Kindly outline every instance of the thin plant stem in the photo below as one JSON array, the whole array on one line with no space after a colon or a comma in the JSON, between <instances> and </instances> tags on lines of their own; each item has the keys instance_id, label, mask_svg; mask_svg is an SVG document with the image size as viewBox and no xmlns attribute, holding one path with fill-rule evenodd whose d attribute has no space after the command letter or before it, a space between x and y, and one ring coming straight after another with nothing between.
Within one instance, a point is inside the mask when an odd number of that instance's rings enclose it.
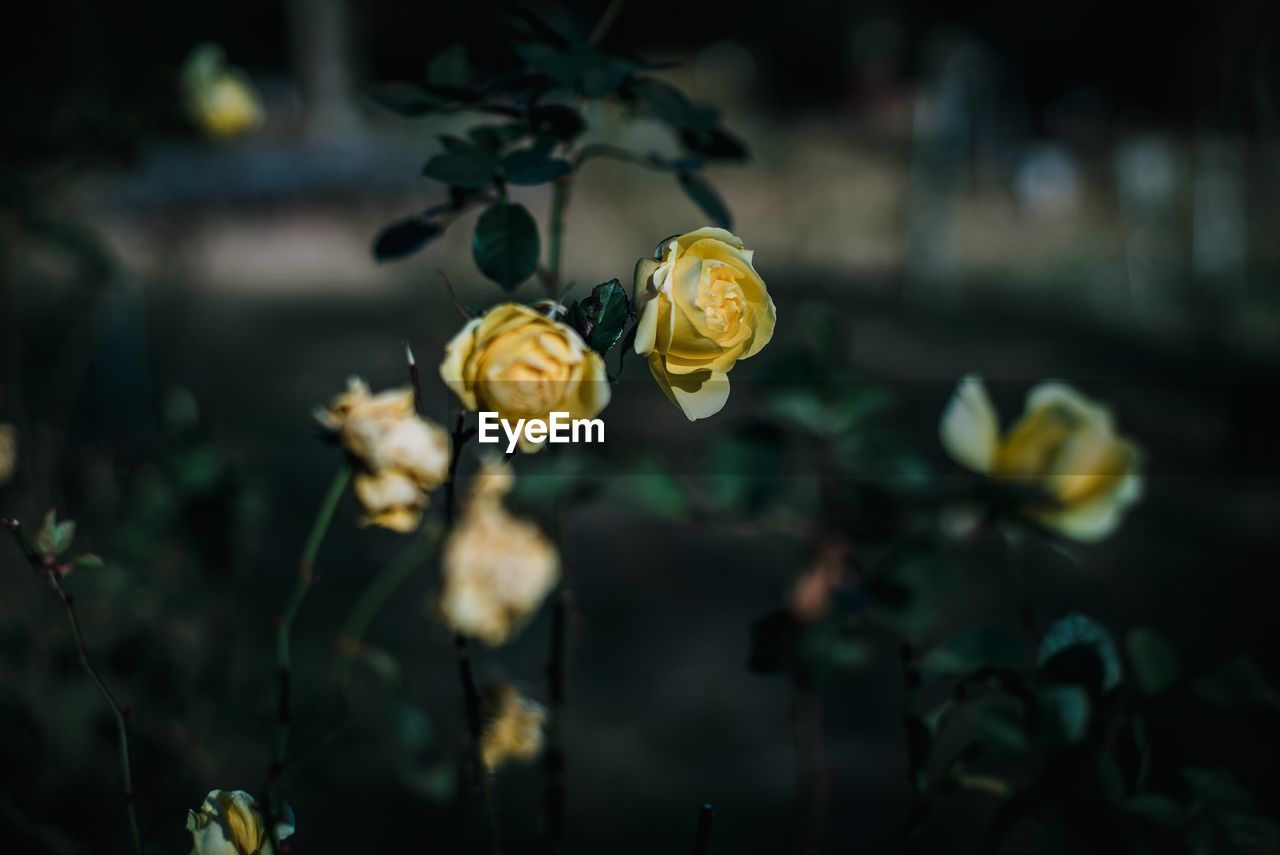
<instances>
[{"instance_id":1,"label":"thin plant stem","mask_svg":"<svg viewBox=\"0 0 1280 855\"><path fill-rule=\"evenodd\" d=\"M548 236L548 275L546 279L546 285L549 295L554 299L558 299L562 277L562 254L565 225L565 216L571 189L571 178L567 176L555 180L552 185L551 203Z\"/></svg>"},{"instance_id":2,"label":"thin plant stem","mask_svg":"<svg viewBox=\"0 0 1280 855\"><path fill-rule=\"evenodd\" d=\"M549 697L548 745L544 757L544 765L546 776L546 829L549 853L557 853L563 849L564 824L567 796L567 783L564 726L564 712L566 699L568 632L573 600L571 565L565 556L568 548L568 512L562 504L557 507L555 515L555 536L562 563L562 573L553 608L549 661L547 666Z\"/></svg>"},{"instance_id":3,"label":"thin plant stem","mask_svg":"<svg viewBox=\"0 0 1280 855\"><path fill-rule=\"evenodd\" d=\"M601 42L617 18L625 4L625 0L612 0L600 18L590 34L589 41L593 45Z\"/></svg>"},{"instance_id":4,"label":"thin plant stem","mask_svg":"<svg viewBox=\"0 0 1280 855\"><path fill-rule=\"evenodd\" d=\"M291 639L293 624L304 600L316 582L315 564L320 547L331 523L340 500L352 476L351 465L343 464L335 476L316 515L299 561L296 583L284 610L278 619L276 638L276 662L278 685L277 728L272 762L268 776L269 830L278 851L276 820L286 815L284 804L283 781L287 763L292 725L291 672Z\"/></svg>"},{"instance_id":5,"label":"thin plant stem","mask_svg":"<svg viewBox=\"0 0 1280 855\"><path fill-rule=\"evenodd\" d=\"M496 807L495 793L481 757L481 743L483 727L480 693L475 679L469 641L465 635L454 633L454 650L463 698L464 713L469 737L469 764L473 787L478 790L485 809L493 855L500 855L502 847ZM445 486L444 509L444 538L452 532L457 517L457 471L463 448L475 432L466 428L466 409L459 407L451 436L451 455Z\"/></svg>"},{"instance_id":6,"label":"thin plant stem","mask_svg":"<svg viewBox=\"0 0 1280 855\"><path fill-rule=\"evenodd\" d=\"M711 832L714 824L714 810L712 804L702 804L699 810L698 820L694 843L692 849L693 855L705 855L709 850Z\"/></svg>"},{"instance_id":7,"label":"thin plant stem","mask_svg":"<svg viewBox=\"0 0 1280 855\"><path fill-rule=\"evenodd\" d=\"M143 855L142 839L135 808L127 723L130 709L122 707L90 661L74 606L74 600L62 584L62 572L53 556L41 554L26 535L18 520L1 519L0 524L11 531L33 569L47 577L62 605L68 620L80 664L112 712L117 732L119 758L126 811L135 855Z\"/></svg>"}]
</instances>

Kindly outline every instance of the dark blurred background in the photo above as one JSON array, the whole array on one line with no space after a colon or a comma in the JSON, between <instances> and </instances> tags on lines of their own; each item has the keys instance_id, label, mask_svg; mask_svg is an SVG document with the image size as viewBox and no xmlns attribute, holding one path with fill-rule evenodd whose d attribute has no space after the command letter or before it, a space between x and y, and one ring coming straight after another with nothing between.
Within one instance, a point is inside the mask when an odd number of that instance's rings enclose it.
<instances>
[{"instance_id":1,"label":"dark blurred background","mask_svg":"<svg viewBox=\"0 0 1280 855\"><path fill-rule=\"evenodd\" d=\"M1249 651L1269 675L1280 669L1272 638L1280 541L1276 434L1280 318L1280 7L1275 2L959 4L936 2L696 4L656 1L624 4L604 44L675 65L657 73L720 107L752 159L709 169L779 306L772 347L734 372L734 397L716 419L689 425L633 362L606 413L610 456L661 456L695 484L716 437L755 418L779 386L799 381L778 367L834 324L836 381L884 387L894 401L885 422L938 478L955 472L938 447L936 421L958 376L980 370L1007 419L1037 380L1056 376L1107 402L1148 455L1147 496L1114 538L1066 560L1046 549L1024 570L1033 608L1046 620L1080 609L1114 627L1155 626L1177 644L1190 668ZM4 29L4 115L0 172L0 421L17 427L18 470L0 489L0 512L36 522L51 505L80 522L79 541L109 563L68 577L92 652L132 714L139 812L151 852L186 852L185 812L214 787L260 789L269 756L274 708L270 639L308 523L337 462L309 415L357 373L379 388L404 382L401 340L411 339L423 363L431 414L449 413L434 361L460 322L435 273L447 271L464 303L494 303L499 293L473 272L466 221L413 259L378 265L369 248L380 226L443 195L420 171L440 133L471 125L474 115L402 121L364 97L377 82L418 79L459 61L481 75L499 61L485 35L499 9L486 3L292 2L116 3L50 1L26 6ZM776 606L808 554L805 542L763 525L693 524L637 498L638 483L623 476L574 513L569 542L579 604L570 674L568 852L685 852L701 801L717 805L714 852L791 851L797 790L788 685L747 672L749 623ZM386 655L357 675L356 718L291 786L300 852L465 851L453 808L456 750L464 737L449 641L428 613L434 573L426 568L387 606L368 637ZM77 668L57 601L8 543L0 544L0 824L10 852L125 852L111 721ZM829 804L820 846L832 852L897 850L907 807L896 657L890 648L825 693ZM669 176L599 162L579 175L568 217L565 278L586 284L621 277L662 237L704 224ZM296 632L298 744L327 735L338 715L325 688L336 628L368 578L401 549L401 537L352 525L356 509L344 504ZM216 42L262 94L263 126L231 140L205 136L184 111L182 64L200 42ZM1276 814L1274 709L1206 719L1206 753L1230 755L1269 813ZM982 620L1016 625L993 545L965 553L938 631ZM500 778L501 811L511 852L536 851L541 772L533 765ZM507 677L543 693L546 614L511 647L477 653L482 678ZM921 843L926 851L975 851L990 803L964 794L945 806ZM672 147L665 130L595 105L584 109L598 139L643 150ZM1021 834L1005 851L1040 851L1035 835ZM604 4L576 3L567 10L593 22ZM522 197L543 223L544 187ZM801 483L812 474L793 453L787 477Z\"/></svg>"}]
</instances>

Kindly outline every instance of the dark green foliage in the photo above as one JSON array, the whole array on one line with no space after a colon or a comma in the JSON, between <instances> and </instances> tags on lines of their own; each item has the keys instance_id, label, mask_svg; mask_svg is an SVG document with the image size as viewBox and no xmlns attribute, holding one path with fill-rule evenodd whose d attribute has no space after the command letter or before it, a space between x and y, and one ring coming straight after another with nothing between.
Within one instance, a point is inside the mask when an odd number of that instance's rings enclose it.
<instances>
[{"instance_id":1,"label":"dark green foliage","mask_svg":"<svg viewBox=\"0 0 1280 855\"><path fill-rule=\"evenodd\" d=\"M590 347L602 356L614 347L621 338L631 315L629 301L625 291L616 278L595 286L589 296L570 305L568 312L568 323L575 328Z\"/></svg>"},{"instance_id":2,"label":"dark green foliage","mask_svg":"<svg viewBox=\"0 0 1280 855\"><path fill-rule=\"evenodd\" d=\"M394 260L415 252L443 233L442 226L421 216L414 216L390 224L375 238L373 250L375 258L379 261Z\"/></svg>"},{"instance_id":3,"label":"dark green foliage","mask_svg":"<svg viewBox=\"0 0 1280 855\"><path fill-rule=\"evenodd\" d=\"M509 292L531 276L536 270L540 252L539 236L536 224L529 212L521 205L500 200L487 208L477 222L473 240L473 259L482 273Z\"/></svg>"},{"instance_id":4,"label":"dark green foliage","mask_svg":"<svg viewBox=\"0 0 1280 855\"><path fill-rule=\"evenodd\" d=\"M732 229L732 220L730 212L719 194L710 183L696 173L683 171L678 174L678 182L686 194L714 224L726 229Z\"/></svg>"}]
</instances>

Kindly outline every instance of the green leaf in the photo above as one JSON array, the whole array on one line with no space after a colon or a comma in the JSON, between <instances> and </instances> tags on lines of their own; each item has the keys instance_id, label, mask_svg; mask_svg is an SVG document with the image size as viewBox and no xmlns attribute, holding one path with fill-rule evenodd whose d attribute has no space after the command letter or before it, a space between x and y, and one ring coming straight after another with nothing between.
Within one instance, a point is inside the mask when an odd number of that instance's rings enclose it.
<instances>
[{"instance_id":1,"label":"green leaf","mask_svg":"<svg viewBox=\"0 0 1280 855\"><path fill-rule=\"evenodd\" d=\"M470 139L478 146L494 156L504 147L528 135L528 127L520 122L513 122L499 125L485 125L474 127L467 132Z\"/></svg>"},{"instance_id":2,"label":"green leaf","mask_svg":"<svg viewBox=\"0 0 1280 855\"><path fill-rule=\"evenodd\" d=\"M719 126L710 128L689 128L681 132L681 140L689 150L706 157L716 159L739 160L745 159L748 153L745 144Z\"/></svg>"},{"instance_id":3,"label":"green leaf","mask_svg":"<svg viewBox=\"0 0 1280 855\"><path fill-rule=\"evenodd\" d=\"M1274 852L1280 843L1280 832L1275 824L1261 812L1254 797L1226 770L1193 768L1184 769L1183 775L1195 797L1194 811L1196 820L1188 835L1188 843L1194 855L1249 855Z\"/></svg>"},{"instance_id":4,"label":"green leaf","mask_svg":"<svg viewBox=\"0 0 1280 855\"><path fill-rule=\"evenodd\" d=\"M503 158L503 173L508 182L515 185L535 185L549 182L569 174L573 169L567 160L551 158L537 148L512 151Z\"/></svg>"},{"instance_id":5,"label":"green leaf","mask_svg":"<svg viewBox=\"0 0 1280 855\"><path fill-rule=\"evenodd\" d=\"M634 79L628 83L627 94L637 98L652 116L676 129L695 128L705 128L713 126L718 117L717 111L709 105L691 101L677 88L657 79L644 77Z\"/></svg>"},{"instance_id":6,"label":"green leaf","mask_svg":"<svg viewBox=\"0 0 1280 855\"><path fill-rule=\"evenodd\" d=\"M378 106L404 118L419 118L426 115L447 103L445 100L412 83L402 82L388 82L377 86L369 91L368 96L371 101Z\"/></svg>"},{"instance_id":7,"label":"green leaf","mask_svg":"<svg viewBox=\"0 0 1280 855\"><path fill-rule=\"evenodd\" d=\"M723 200L713 186L699 175L691 172L682 172L678 174L678 182L685 193L714 224L726 229L732 229L732 219L729 211Z\"/></svg>"},{"instance_id":8,"label":"green leaf","mask_svg":"<svg viewBox=\"0 0 1280 855\"><path fill-rule=\"evenodd\" d=\"M105 566L105 562L100 556L90 553L83 553L76 556L69 562L72 569L76 569L95 570Z\"/></svg>"},{"instance_id":9,"label":"green leaf","mask_svg":"<svg viewBox=\"0 0 1280 855\"><path fill-rule=\"evenodd\" d=\"M1136 628L1128 633L1125 640L1126 649L1136 682L1144 693L1150 695L1158 694L1170 688L1179 680L1180 666L1176 652L1164 637L1149 628Z\"/></svg>"},{"instance_id":10,"label":"green leaf","mask_svg":"<svg viewBox=\"0 0 1280 855\"><path fill-rule=\"evenodd\" d=\"M450 151L436 155L430 159L423 169L425 175L457 187L476 189L484 187L492 182L497 168L497 162L493 155L479 148L472 148L468 150Z\"/></svg>"},{"instance_id":11,"label":"green leaf","mask_svg":"<svg viewBox=\"0 0 1280 855\"><path fill-rule=\"evenodd\" d=\"M393 223L383 229L375 239L372 252L378 261L398 259L418 251L428 243L443 233L443 226L420 216L413 216Z\"/></svg>"},{"instance_id":12,"label":"green leaf","mask_svg":"<svg viewBox=\"0 0 1280 855\"><path fill-rule=\"evenodd\" d=\"M921 661L922 669L939 674L957 675L966 674L985 667L1011 667L1022 663L1026 645L1021 636L1002 628L979 625L964 629L952 637L943 645L928 652Z\"/></svg>"},{"instance_id":13,"label":"green leaf","mask_svg":"<svg viewBox=\"0 0 1280 855\"><path fill-rule=\"evenodd\" d=\"M71 547L74 538L77 524L72 520L58 522L55 509L50 509L45 516L42 526L35 537L35 546L40 553L53 556L59 556Z\"/></svg>"},{"instance_id":14,"label":"green leaf","mask_svg":"<svg viewBox=\"0 0 1280 855\"><path fill-rule=\"evenodd\" d=\"M590 347L602 356L614 347L622 336L630 316L629 304L625 291L616 278L595 286L588 297L573 303L569 308L568 322L575 328Z\"/></svg>"},{"instance_id":15,"label":"green leaf","mask_svg":"<svg viewBox=\"0 0 1280 855\"><path fill-rule=\"evenodd\" d=\"M1097 675L1100 692L1108 691L1120 683L1122 674L1120 662L1113 639L1107 629L1087 616L1075 612L1052 624L1046 632L1037 655L1037 667L1054 675L1075 682L1082 682L1080 668L1083 663L1077 656L1081 653L1095 657L1101 673Z\"/></svg>"},{"instance_id":16,"label":"green leaf","mask_svg":"<svg viewBox=\"0 0 1280 855\"><path fill-rule=\"evenodd\" d=\"M522 205L500 200L488 207L477 221L473 242L473 258L482 273L508 291L513 290L535 272L539 259L540 247L537 226L529 212Z\"/></svg>"},{"instance_id":17,"label":"green leaf","mask_svg":"<svg viewBox=\"0 0 1280 855\"><path fill-rule=\"evenodd\" d=\"M1193 682L1193 690L1202 700L1215 706L1230 709L1239 709L1256 706L1280 710L1280 694L1252 659L1246 656L1240 656L1223 663L1208 674Z\"/></svg>"}]
</instances>

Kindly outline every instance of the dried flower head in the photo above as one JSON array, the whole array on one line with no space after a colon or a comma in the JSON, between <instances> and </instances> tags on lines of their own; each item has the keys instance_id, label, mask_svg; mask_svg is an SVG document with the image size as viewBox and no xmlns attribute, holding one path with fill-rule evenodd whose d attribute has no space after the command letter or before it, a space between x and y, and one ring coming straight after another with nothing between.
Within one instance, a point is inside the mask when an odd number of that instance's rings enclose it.
<instances>
[{"instance_id":1,"label":"dried flower head","mask_svg":"<svg viewBox=\"0 0 1280 855\"><path fill-rule=\"evenodd\" d=\"M358 378L348 380L348 390L334 399L328 409L316 412L317 421L337 435L344 449L355 459L361 470L355 480L355 493L364 511L364 522L402 532L412 531L417 527L428 501L427 494L441 485L447 477L450 454L449 438L444 428L415 414L413 389L405 388L371 394L368 386Z\"/></svg>"},{"instance_id":2,"label":"dried flower head","mask_svg":"<svg viewBox=\"0 0 1280 855\"><path fill-rule=\"evenodd\" d=\"M502 644L530 619L559 579L559 556L554 546L536 525L511 515L502 502L515 480L507 464L487 463L475 479L464 513L445 545L443 555L444 588L441 603L442 618L453 631L480 639L491 645Z\"/></svg>"},{"instance_id":3,"label":"dried flower head","mask_svg":"<svg viewBox=\"0 0 1280 855\"><path fill-rule=\"evenodd\" d=\"M486 689L484 701L488 714L481 737L481 757L485 766L491 771L510 761L527 761L538 757L544 743L544 728L547 716L545 708L522 695L514 685L500 684Z\"/></svg>"},{"instance_id":4,"label":"dried flower head","mask_svg":"<svg viewBox=\"0 0 1280 855\"><path fill-rule=\"evenodd\" d=\"M189 809L186 827L193 836L193 855L275 855L262 812L253 797L247 791L214 789L210 792L198 811ZM291 820L276 824L276 838L281 841L292 835L295 829Z\"/></svg>"},{"instance_id":5,"label":"dried flower head","mask_svg":"<svg viewBox=\"0 0 1280 855\"><path fill-rule=\"evenodd\" d=\"M13 425L0 423L0 485L4 484L12 475L16 467L18 448L18 438L16 429Z\"/></svg>"}]
</instances>

